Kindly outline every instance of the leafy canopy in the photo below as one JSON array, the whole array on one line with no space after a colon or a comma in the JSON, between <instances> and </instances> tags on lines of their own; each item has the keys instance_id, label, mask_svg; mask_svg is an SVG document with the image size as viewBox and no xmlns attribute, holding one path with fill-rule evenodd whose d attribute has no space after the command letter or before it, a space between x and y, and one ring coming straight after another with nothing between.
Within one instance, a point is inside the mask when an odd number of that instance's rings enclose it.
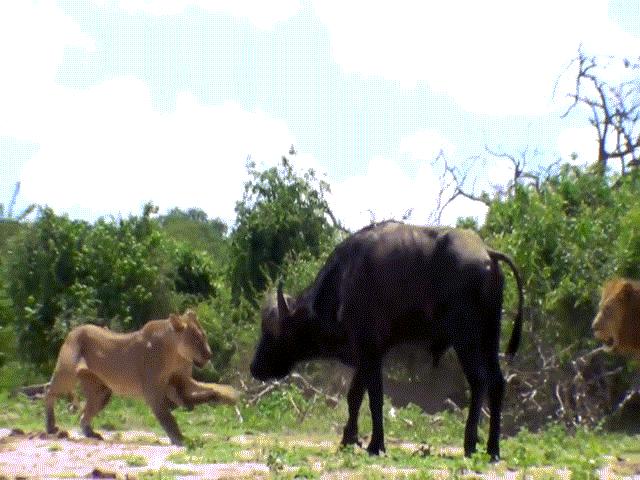
<instances>
[{"instance_id":1,"label":"leafy canopy","mask_svg":"<svg viewBox=\"0 0 640 480\"><path fill-rule=\"evenodd\" d=\"M335 231L335 227L330 223L331 213L325 196L330 186L322 180L318 180L313 170L308 170L301 175L296 173L288 159L283 157L280 165L261 171L257 170L254 163L248 163L249 180L245 185L243 199L236 204L237 219L231 239L230 270L229 274L234 298L242 297L255 301L256 295L264 289L268 281L278 275L285 258L307 252L316 258L321 252L323 243L328 240Z\"/></svg>"}]
</instances>

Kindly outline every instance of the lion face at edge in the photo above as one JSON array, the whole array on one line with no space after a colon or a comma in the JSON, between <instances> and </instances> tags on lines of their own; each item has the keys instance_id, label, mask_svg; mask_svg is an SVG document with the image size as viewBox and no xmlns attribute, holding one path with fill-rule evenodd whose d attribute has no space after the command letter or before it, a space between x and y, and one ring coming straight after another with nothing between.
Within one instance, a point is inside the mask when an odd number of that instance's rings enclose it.
<instances>
[{"instance_id":1,"label":"lion face at edge","mask_svg":"<svg viewBox=\"0 0 640 480\"><path fill-rule=\"evenodd\" d=\"M640 308L640 282L624 279L613 279L604 284L598 312L592 323L592 328L595 337L603 342L608 349L622 353L640 353L640 319L638 315Z\"/></svg>"}]
</instances>

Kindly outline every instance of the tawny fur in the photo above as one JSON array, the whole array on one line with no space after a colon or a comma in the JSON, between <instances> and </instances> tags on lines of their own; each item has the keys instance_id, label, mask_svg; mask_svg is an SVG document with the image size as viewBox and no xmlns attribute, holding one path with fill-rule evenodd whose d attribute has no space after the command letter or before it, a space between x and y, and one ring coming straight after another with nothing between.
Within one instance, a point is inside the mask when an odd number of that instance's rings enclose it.
<instances>
[{"instance_id":1,"label":"tawny fur","mask_svg":"<svg viewBox=\"0 0 640 480\"><path fill-rule=\"evenodd\" d=\"M45 395L46 427L48 433L56 433L58 429L55 424L54 404L57 397L73 392L78 380L87 401L81 416L81 429L87 437L102 438L91 428L91 419L105 407L113 393L120 395L144 399L168 435L173 444L181 445L183 437L170 410L178 405L191 408L195 405L212 401L235 403L239 393L230 386L195 381L192 377L192 367L194 363L201 367L210 359L212 354L204 333L195 313L189 310L183 315L171 315L169 319L148 321L141 330L129 333L118 333L93 325L83 325L72 330L65 339L60 351L50 384Z\"/></svg>"},{"instance_id":2,"label":"tawny fur","mask_svg":"<svg viewBox=\"0 0 640 480\"><path fill-rule=\"evenodd\" d=\"M595 337L604 342L608 349L618 353L640 358L640 281L621 278L616 278L606 282L603 286L599 310L592 324Z\"/></svg>"}]
</instances>

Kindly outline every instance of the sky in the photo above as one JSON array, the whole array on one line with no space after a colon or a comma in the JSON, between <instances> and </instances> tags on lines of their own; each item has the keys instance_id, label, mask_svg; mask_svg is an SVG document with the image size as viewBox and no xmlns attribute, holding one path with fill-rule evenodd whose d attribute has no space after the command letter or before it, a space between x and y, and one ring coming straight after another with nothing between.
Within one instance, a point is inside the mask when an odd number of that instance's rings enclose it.
<instances>
[{"instance_id":1,"label":"sky","mask_svg":"<svg viewBox=\"0 0 640 480\"><path fill-rule=\"evenodd\" d=\"M534 162L548 163L577 154L577 163L589 163L595 156L595 138L586 113L578 110L563 119L572 82L570 63L580 46L586 54L625 56L640 54L640 0L449 1L399 0L392 2L313 0L90 0L56 1L4 0L0 4L0 203L9 203L16 182L21 181L17 210L33 202L80 219L139 214L145 202L152 201L163 211L196 207L233 225L235 204L242 196L248 157L261 168L273 166L295 145L294 165L301 172L311 167L331 185L330 204L335 214L350 230L412 210L411 222L430 224L441 187L442 162L435 160L442 151L448 162L468 171L468 189L478 193L506 183L514 175L510 162L487 155L485 148L514 155L529 151ZM485 206L460 197L444 210L441 223L454 224L458 216L484 217Z\"/></svg>"}]
</instances>

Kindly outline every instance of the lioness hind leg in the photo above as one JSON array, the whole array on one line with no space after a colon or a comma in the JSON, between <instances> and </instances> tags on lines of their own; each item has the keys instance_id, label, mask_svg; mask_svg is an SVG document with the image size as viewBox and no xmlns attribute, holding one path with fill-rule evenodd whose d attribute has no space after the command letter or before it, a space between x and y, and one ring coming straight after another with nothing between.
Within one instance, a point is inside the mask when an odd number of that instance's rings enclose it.
<instances>
[{"instance_id":1,"label":"lioness hind leg","mask_svg":"<svg viewBox=\"0 0 640 480\"><path fill-rule=\"evenodd\" d=\"M59 431L58 427L56 426L54 409L56 398L63 395L72 394L75 384L76 377L72 372L64 369L55 370L49 385L46 390L44 401L45 405L45 425L47 433L52 434L58 433Z\"/></svg>"},{"instance_id":2,"label":"lioness hind leg","mask_svg":"<svg viewBox=\"0 0 640 480\"><path fill-rule=\"evenodd\" d=\"M83 392L86 398L86 402L81 417L81 428L85 436L102 440L102 436L93 430L91 426L91 421L107 404L111 396L111 390L105 385L94 375L87 370L83 370L78 374Z\"/></svg>"}]
</instances>

